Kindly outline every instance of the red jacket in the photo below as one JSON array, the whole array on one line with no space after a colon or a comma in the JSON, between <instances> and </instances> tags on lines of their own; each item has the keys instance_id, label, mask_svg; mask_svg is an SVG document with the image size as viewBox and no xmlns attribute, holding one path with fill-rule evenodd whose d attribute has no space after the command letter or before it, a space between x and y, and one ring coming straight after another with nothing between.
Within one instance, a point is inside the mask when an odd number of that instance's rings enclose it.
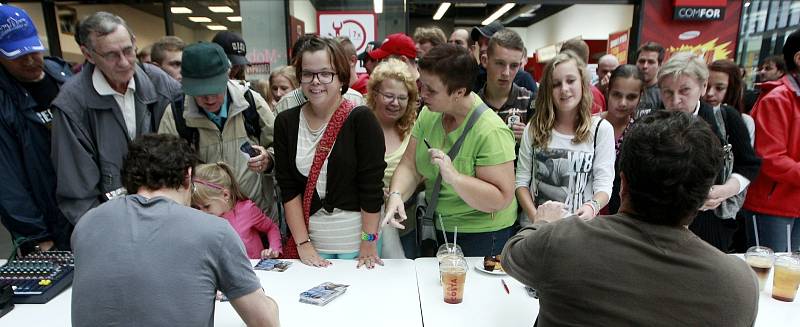
<instances>
[{"instance_id":1,"label":"red jacket","mask_svg":"<svg viewBox=\"0 0 800 327\"><path fill-rule=\"evenodd\" d=\"M762 94L751 113L755 123L755 146L756 154L763 159L759 176L750 184L744 207L749 210L759 213L778 216L800 218L800 129L800 88L796 80L788 74L779 80L762 84Z\"/></svg>"}]
</instances>

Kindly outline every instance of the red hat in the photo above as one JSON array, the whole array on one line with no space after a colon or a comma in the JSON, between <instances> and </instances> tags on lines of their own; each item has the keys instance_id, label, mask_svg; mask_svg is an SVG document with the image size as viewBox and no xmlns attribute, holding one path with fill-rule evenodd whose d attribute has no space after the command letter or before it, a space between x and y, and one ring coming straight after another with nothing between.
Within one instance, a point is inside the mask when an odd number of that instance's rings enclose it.
<instances>
[{"instance_id":1,"label":"red hat","mask_svg":"<svg viewBox=\"0 0 800 327\"><path fill-rule=\"evenodd\" d=\"M368 53L370 57L376 60L381 60L391 55L401 55L411 59L416 59L416 49L414 41L408 36L402 33L396 33L387 36L380 47Z\"/></svg>"}]
</instances>

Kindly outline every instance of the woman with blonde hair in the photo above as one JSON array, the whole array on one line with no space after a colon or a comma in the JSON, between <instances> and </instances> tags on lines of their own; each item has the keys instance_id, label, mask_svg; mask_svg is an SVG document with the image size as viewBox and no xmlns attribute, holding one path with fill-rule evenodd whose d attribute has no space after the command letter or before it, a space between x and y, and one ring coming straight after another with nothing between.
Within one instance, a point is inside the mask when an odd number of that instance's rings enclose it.
<instances>
[{"instance_id":1,"label":"woman with blonde hair","mask_svg":"<svg viewBox=\"0 0 800 327\"><path fill-rule=\"evenodd\" d=\"M383 183L384 189L388 190L395 170L406 148L411 137L411 129L416 119L418 92L415 79L408 70L407 66L400 60L392 58L381 63L373 70L368 83L367 106L371 108L379 122L383 131L386 150L384 156L387 167L384 172ZM381 256L385 258L416 258L416 235L415 230L416 220L413 214L404 223L405 228L399 236L396 228L390 225L386 225L382 228L383 234L383 247ZM411 204L406 203L406 212L414 212L415 198L412 197Z\"/></svg>"},{"instance_id":2,"label":"woman with blonde hair","mask_svg":"<svg viewBox=\"0 0 800 327\"><path fill-rule=\"evenodd\" d=\"M570 51L558 55L545 67L539 93L535 103L536 110L524 132L519 151L519 158L516 173L516 196L528 219L521 219L522 226L530 223L535 215L536 207L548 201L562 202L567 214L573 214L583 219L594 218L609 201L614 177L614 130L610 123L600 117L591 115L593 98L584 62ZM558 167L557 176L542 167Z\"/></svg>"},{"instance_id":3,"label":"woman with blonde hair","mask_svg":"<svg viewBox=\"0 0 800 327\"><path fill-rule=\"evenodd\" d=\"M269 91L267 94L266 99L273 111L275 110L278 101L286 94L299 87L299 84L297 80L295 70L293 66L285 66L274 71L270 74L268 86L269 86Z\"/></svg>"}]
</instances>

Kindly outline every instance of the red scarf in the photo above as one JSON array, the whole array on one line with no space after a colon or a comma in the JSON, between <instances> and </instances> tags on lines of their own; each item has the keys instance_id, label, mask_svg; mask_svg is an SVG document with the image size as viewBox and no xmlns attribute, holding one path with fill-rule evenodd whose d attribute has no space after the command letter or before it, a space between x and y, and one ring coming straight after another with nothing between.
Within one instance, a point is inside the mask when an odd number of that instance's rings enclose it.
<instances>
[{"instance_id":1,"label":"red scarf","mask_svg":"<svg viewBox=\"0 0 800 327\"><path fill-rule=\"evenodd\" d=\"M322 166L327 158L335 142L341 128L343 126L354 106L352 102L344 98L340 105L333 114L329 121L322 137L317 146L312 164L310 168L302 201L305 226L308 227L309 223L311 204L316 186ZM297 249L297 244L293 236L290 236L283 248L282 258L291 259L299 259L299 255Z\"/></svg>"}]
</instances>

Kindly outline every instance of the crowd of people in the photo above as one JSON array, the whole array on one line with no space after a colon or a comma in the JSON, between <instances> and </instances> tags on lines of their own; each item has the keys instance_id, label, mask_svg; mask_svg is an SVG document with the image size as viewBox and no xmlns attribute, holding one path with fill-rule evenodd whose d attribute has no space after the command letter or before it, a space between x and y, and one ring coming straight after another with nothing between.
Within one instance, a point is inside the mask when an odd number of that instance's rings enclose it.
<instances>
[{"instance_id":1,"label":"crowd of people","mask_svg":"<svg viewBox=\"0 0 800 327\"><path fill-rule=\"evenodd\" d=\"M528 52L520 35L496 22L469 30L457 29L448 37L438 27L420 28L411 36L396 32L359 54L348 39L302 35L292 47L290 65L274 68L268 79L246 82L246 43L236 32L219 32L212 41L187 44L176 36L166 36L140 53L134 32L121 17L105 12L93 13L79 22L75 38L86 61L71 66L59 58L47 57L31 18L20 8L0 4L0 19L13 16L27 21L0 35L0 177L3 181L0 217L22 253L60 249L75 252L72 319L75 326L105 325L125 321L203 325L212 321L216 290L222 291L248 325L278 325L277 303L263 293L248 259L290 258L315 267L329 266L332 259L352 259L357 267L376 268L386 259L412 258L431 253L430 245L456 238L465 256L502 255L507 272L540 292L542 323L627 324L633 319L618 307L640 308L642 325L665 316L641 298L661 294L670 281L681 280L673 297L658 303L687 314L681 318L712 325L752 325L756 314L757 286L745 263L722 254L742 251L756 242L780 251L800 242L800 149L800 136L791 130L800 115L800 29L787 37L782 53L762 61L755 90L746 89L740 67L728 59L707 63L695 53L666 53L663 46L649 41L637 48L634 65L621 65L613 55L599 57L596 84L591 83L588 46L581 40L568 40L544 67L539 83L525 70ZM713 299L690 301L698 289L716 289ZM578 299L593 310L576 314L570 305ZM117 284L119 277L135 273L140 283ZM122 288L132 291L122 299L105 290ZM368 73L356 73L359 61Z\"/></svg>"}]
</instances>

